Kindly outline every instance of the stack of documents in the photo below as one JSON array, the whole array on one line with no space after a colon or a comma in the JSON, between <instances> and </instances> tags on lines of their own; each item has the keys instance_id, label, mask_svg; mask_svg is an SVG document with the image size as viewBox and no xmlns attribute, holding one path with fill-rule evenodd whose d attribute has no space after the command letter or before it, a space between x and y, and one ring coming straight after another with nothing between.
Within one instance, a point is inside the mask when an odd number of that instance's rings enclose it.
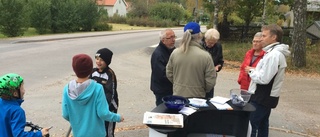
<instances>
[{"instance_id":1,"label":"stack of documents","mask_svg":"<svg viewBox=\"0 0 320 137\"><path fill-rule=\"evenodd\" d=\"M207 100L206 99L196 98L189 98L191 99L187 99L189 100L189 104L195 107L208 107L208 104L206 102Z\"/></svg>"},{"instance_id":2,"label":"stack of documents","mask_svg":"<svg viewBox=\"0 0 320 137\"><path fill-rule=\"evenodd\" d=\"M187 107L183 107L179 112L179 113L184 114L188 116L194 113L195 111L196 113L196 108L190 107L191 106Z\"/></svg>"},{"instance_id":3,"label":"stack of documents","mask_svg":"<svg viewBox=\"0 0 320 137\"><path fill-rule=\"evenodd\" d=\"M143 123L146 124L156 125L160 125L164 126L169 127L183 128L184 125L183 116L182 114L175 114L161 113L149 112L145 112L144 114Z\"/></svg>"},{"instance_id":4,"label":"stack of documents","mask_svg":"<svg viewBox=\"0 0 320 137\"><path fill-rule=\"evenodd\" d=\"M212 98L211 97L210 102L219 110L231 110L233 109L229 104L225 103L231 99L223 97L217 96L216 96Z\"/></svg>"}]
</instances>

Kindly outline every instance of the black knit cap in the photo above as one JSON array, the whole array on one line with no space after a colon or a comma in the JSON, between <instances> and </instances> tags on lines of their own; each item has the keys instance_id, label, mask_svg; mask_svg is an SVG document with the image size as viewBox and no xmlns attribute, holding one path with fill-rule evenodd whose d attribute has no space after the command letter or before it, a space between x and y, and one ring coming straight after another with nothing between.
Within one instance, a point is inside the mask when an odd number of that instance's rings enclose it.
<instances>
[{"instance_id":1,"label":"black knit cap","mask_svg":"<svg viewBox=\"0 0 320 137\"><path fill-rule=\"evenodd\" d=\"M112 57L113 53L112 51L107 48L101 48L103 49L99 49L96 54L95 57L99 57L103 59L108 66L111 62Z\"/></svg>"},{"instance_id":2,"label":"black knit cap","mask_svg":"<svg viewBox=\"0 0 320 137\"><path fill-rule=\"evenodd\" d=\"M76 74L78 78L85 78L89 76L92 72L93 67L93 63L92 60L90 56L85 54L78 54L74 56L72 60L72 65L73 69Z\"/></svg>"}]
</instances>

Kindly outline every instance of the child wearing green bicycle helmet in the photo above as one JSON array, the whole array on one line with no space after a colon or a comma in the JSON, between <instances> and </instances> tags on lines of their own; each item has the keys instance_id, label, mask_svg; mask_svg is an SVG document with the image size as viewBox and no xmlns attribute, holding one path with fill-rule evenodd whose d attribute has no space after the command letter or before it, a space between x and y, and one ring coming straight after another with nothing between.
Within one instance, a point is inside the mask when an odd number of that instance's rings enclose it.
<instances>
[{"instance_id":1,"label":"child wearing green bicycle helmet","mask_svg":"<svg viewBox=\"0 0 320 137\"><path fill-rule=\"evenodd\" d=\"M44 128L40 131L34 132L25 132L24 130L26 123L26 119L25 112L20 106L24 100L23 99L25 92L23 78L17 74L11 73L5 75L0 77L0 112L1 110L0 117L0 136L3 137L41 137L46 135L49 134L49 128Z\"/></svg>"}]
</instances>

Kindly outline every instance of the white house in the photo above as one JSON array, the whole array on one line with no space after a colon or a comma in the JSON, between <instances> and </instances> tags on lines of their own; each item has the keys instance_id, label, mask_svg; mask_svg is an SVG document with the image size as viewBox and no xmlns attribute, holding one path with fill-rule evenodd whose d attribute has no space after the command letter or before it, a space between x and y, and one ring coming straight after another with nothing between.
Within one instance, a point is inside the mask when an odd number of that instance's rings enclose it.
<instances>
[{"instance_id":1,"label":"white house","mask_svg":"<svg viewBox=\"0 0 320 137\"><path fill-rule=\"evenodd\" d=\"M96 0L97 4L98 5L103 8L106 9L107 9L108 15L109 16L114 16L112 15L117 14L121 16L126 16L127 12L127 7L128 7L126 2L124 1L126 0Z\"/></svg>"}]
</instances>

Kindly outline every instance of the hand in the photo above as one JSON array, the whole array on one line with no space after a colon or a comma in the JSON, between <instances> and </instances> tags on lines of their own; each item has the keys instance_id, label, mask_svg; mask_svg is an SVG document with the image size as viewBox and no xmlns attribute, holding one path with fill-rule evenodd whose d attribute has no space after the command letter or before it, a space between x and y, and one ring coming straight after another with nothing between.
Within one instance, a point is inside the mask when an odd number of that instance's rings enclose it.
<instances>
[{"instance_id":1,"label":"hand","mask_svg":"<svg viewBox=\"0 0 320 137\"><path fill-rule=\"evenodd\" d=\"M120 122L123 122L124 121L124 117L123 116L119 116L122 118L120 118Z\"/></svg>"},{"instance_id":2,"label":"hand","mask_svg":"<svg viewBox=\"0 0 320 137\"><path fill-rule=\"evenodd\" d=\"M221 66L222 65L217 65L216 67L215 65L215 70L218 71Z\"/></svg>"},{"instance_id":3,"label":"hand","mask_svg":"<svg viewBox=\"0 0 320 137\"><path fill-rule=\"evenodd\" d=\"M43 128L41 131L43 137L44 137L49 134L49 129L50 131L51 127L49 128Z\"/></svg>"},{"instance_id":4,"label":"hand","mask_svg":"<svg viewBox=\"0 0 320 137\"><path fill-rule=\"evenodd\" d=\"M246 67L245 68L245 72L248 73L249 73L250 69L256 69L253 67L248 66Z\"/></svg>"}]
</instances>

